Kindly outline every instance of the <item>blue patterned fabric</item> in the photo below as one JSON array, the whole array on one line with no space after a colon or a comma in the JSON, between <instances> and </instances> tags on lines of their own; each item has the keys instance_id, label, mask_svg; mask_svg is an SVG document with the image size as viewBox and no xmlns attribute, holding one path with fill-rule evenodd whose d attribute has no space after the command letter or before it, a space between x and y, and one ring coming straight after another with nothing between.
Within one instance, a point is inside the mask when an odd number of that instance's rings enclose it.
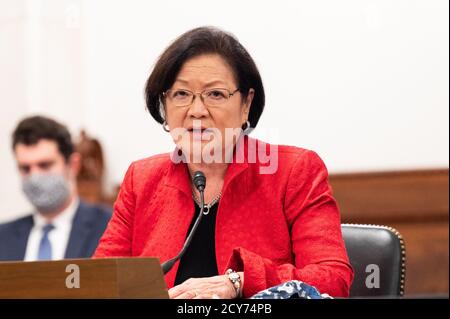
<instances>
[{"instance_id":1,"label":"blue patterned fabric","mask_svg":"<svg viewBox=\"0 0 450 319\"><path fill-rule=\"evenodd\" d=\"M297 280L293 280L281 284L267 289L260 292L251 297L250 299L331 299L333 298L326 294L321 294L316 288L305 283Z\"/></svg>"}]
</instances>

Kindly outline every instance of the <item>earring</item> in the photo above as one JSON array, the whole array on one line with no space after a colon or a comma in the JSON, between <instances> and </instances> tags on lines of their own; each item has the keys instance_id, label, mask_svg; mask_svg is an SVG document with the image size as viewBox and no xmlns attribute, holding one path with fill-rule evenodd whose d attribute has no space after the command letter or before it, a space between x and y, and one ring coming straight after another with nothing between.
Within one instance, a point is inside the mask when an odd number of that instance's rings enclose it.
<instances>
[{"instance_id":1,"label":"earring","mask_svg":"<svg viewBox=\"0 0 450 319\"><path fill-rule=\"evenodd\" d=\"M249 130L250 128L251 130L251 125L249 121L247 120L242 126L242 128L244 132Z\"/></svg>"},{"instance_id":2,"label":"earring","mask_svg":"<svg viewBox=\"0 0 450 319\"><path fill-rule=\"evenodd\" d=\"M170 129L166 121L164 121L162 125L164 131L169 132L170 132Z\"/></svg>"}]
</instances>

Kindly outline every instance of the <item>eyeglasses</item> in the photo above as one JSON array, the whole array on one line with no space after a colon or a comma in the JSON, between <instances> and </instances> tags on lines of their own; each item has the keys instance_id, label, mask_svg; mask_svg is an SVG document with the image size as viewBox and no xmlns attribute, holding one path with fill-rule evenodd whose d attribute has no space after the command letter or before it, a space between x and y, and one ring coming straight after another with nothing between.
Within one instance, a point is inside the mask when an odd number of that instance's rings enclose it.
<instances>
[{"instance_id":1,"label":"eyeglasses","mask_svg":"<svg viewBox=\"0 0 450 319\"><path fill-rule=\"evenodd\" d=\"M230 98L237 92L239 91L239 88L232 92L227 89L221 88L211 88L198 93L194 93L192 91L181 89L168 90L162 94L167 99L169 103L177 107L182 107L191 105L194 101L196 95L199 94L202 101L205 105L210 106L221 106L227 103Z\"/></svg>"}]
</instances>

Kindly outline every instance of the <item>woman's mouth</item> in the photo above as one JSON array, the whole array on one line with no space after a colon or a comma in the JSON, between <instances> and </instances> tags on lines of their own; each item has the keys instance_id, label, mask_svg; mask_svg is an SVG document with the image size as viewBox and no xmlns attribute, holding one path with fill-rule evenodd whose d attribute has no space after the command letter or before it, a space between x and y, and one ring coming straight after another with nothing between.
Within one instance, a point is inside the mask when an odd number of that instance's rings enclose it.
<instances>
[{"instance_id":1,"label":"woman's mouth","mask_svg":"<svg viewBox=\"0 0 450 319\"><path fill-rule=\"evenodd\" d=\"M189 131L188 132L192 133L193 140L196 141L201 141L202 139L203 133L208 129L204 128L191 128L187 130Z\"/></svg>"}]
</instances>

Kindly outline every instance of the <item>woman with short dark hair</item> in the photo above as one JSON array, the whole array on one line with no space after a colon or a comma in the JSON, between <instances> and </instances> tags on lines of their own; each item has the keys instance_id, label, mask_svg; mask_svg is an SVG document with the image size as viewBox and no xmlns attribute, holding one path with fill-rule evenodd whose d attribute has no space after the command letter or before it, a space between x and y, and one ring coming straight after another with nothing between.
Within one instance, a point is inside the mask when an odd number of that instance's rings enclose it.
<instances>
[{"instance_id":1,"label":"woman with short dark hair","mask_svg":"<svg viewBox=\"0 0 450 319\"><path fill-rule=\"evenodd\" d=\"M254 61L234 36L216 28L202 27L187 32L174 41L161 55L148 79L145 92L147 107L153 117L173 138L176 148L173 153L158 155L135 162L128 169L117 200L113 217L97 249L95 257L131 256L155 256L163 262L170 298L227 298L248 297L269 287L291 280L299 280L316 287L320 292L335 296L348 296L353 274L346 252L341 232L339 211L331 191L326 167L316 153L298 147L270 145L247 136L256 125L264 109L265 98L262 81ZM174 258L181 250L187 238L189 243L178 262Z\"/></svg>"}]
</instances>

